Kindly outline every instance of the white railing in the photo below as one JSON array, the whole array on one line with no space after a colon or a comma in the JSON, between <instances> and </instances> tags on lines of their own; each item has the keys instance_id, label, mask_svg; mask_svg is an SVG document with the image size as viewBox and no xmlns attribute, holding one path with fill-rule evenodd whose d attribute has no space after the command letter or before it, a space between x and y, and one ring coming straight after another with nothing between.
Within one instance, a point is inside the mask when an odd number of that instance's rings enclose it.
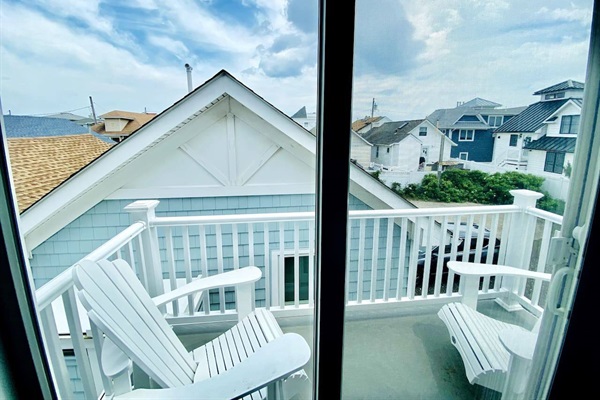
<instances>
[{"instance_id":1,"label":"white railing","mask_svg":"<svg viewBox=\"0 0 600 400\"><path fill-rule=\"evenodd\" d=\"M546 272L546 257L552 236L562 222L562 217L535 208L535 201L541 195L528 191L514 191L515 201L513 205L422 209L350 211L349 218L346 287L347 312L378 309L409 308L424 304L439 304L459 299L461 291L458 277L444 269L445 260L462 260L461 254L469 254L470 261L504 264ZM154 211L159 201L139 201L126 207L134 221L132 225L86 257L92 260L122 258L128 261L152 297L171 290L199 276L207 276L250 265L261 267L264 276L255 286L255 306L269 308L278 318L311 314L314 303L313 279L314 275L314 212L211 216L157 217ZM74 351L87 399L97 397L102 389L93 336L85 326L86 317L80 314L71 277L71 267L36 291L38 311L55 379L62 398L70 398L71 389L63 349L68 346ZM165 309L171 324L236 320L234 292L221 289L171 304ZM480 290L480 297L502 297L506 303L520 304L536 314L541 312L547 288L527 282L508 283L486 279ZM61 317L55 314L65 314L67 329L60 333L57 324ZM469 240L462 241L459 231Z\"/></svg>"}]
</instances>

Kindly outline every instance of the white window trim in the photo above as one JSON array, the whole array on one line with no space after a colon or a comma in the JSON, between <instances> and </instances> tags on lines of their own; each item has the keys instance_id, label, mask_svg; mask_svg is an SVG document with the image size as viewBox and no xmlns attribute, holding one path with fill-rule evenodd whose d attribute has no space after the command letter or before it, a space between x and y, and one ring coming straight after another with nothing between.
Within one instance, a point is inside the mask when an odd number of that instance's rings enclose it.
<instances>
[{"instance_id":1,"label":"white window trim","mask_svg":"<svg viewBox=\"0 0 600 400\"><path fill-rule=\"evenodd\" d=\"M285 249L282 254L281 250L275 250L271 251L271 270L270 274L271 278L271 306L281 306L286 304L281 302L280 296L282 289L280 285L284 267L284 258L289 257L294 257L296 253L296 249ZM298 257L309 256L309 277L311 276L310 269L312 267L314 271L314 262L311 263L310 258L310 250L307 248L300 248L297 253ZM301 301L300 304L310 303L311 301L310 287L309 289L309 297L308 301ZM313 253L313 260L314 258L314 251Z\"/></svg>"},{"instance_id":2,"label":"white window trim","mask_svg":"<svg viewBox=\"0 0 600 400\"><path fill-rule=\"evenodd\" d=\"M475 134L475 130L473 129L460 129L458 132L458 141L474 141ZM461 137L461 131L463 131L467 132L472 131L473 135L472 133L471 139L468 139L468 135L467 134L467 138L463 139Z\"/></svg>"},{"instance_id":3,"label":"white window trim","mask_svg":"<svg viewBox=\"0 0 600 400\"><path fill-rule=\"evenodd\" d=\"M468 161L468 152L459 152L459 154L458 158L461 160ZM464 155L464 159L463 157Z\"/></svg>"}]
</instances>

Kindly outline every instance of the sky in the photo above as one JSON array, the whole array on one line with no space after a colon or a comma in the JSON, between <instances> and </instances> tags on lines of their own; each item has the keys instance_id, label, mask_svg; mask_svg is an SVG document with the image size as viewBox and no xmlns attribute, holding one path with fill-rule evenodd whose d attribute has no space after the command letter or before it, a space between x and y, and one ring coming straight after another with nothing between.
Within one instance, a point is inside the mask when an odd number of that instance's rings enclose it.
<instances>
[{"instance_id":1,"label":"sky","mask_svg":"<svg viewBox=\"0 0 600 400\"><path fill-rule=\"evenodd\" d=\"M186 63L192 66L192 85L197 87L224 69L288 116L305 106L308 113L316 110L317 77L318 7L314 0L0 0L0 97L3 113L17 115L46 115L61 112L71 112L84 116L91 116L90 96L97 116L112 110L161 112L187 94ZM538 100L532 92L569 79L585 81L593 0L558 1L554 0L356 0L356 13L353 94L353 120L372 114L373 98L378 107L374 113L395 120L422 119L438 108L454 108L458 102L480 97L510 107L525 106ZM339 23L345 23L341 12Z\"/></svg>"}]
</instances>

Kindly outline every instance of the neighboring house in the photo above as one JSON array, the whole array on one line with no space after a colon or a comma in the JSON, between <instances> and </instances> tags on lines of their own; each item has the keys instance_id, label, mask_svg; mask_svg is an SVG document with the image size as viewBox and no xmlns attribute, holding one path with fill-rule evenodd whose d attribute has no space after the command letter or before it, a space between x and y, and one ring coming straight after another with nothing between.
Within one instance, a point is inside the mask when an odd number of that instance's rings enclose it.
<instances>
[{"instance_id":1,"label":"neighboring house","mask_svg":"<svg viewBox=\"0 0 600 400\"><path fill-rule=\"evenodd\" d=\"M493 130L509 120L523 110L526 107L506 108L501 108L501 104L479 98L475 98L465 103L459 103L456 108L446 109L438 109L425 118L457 144L451 151L452 158L482 162L491 162L493 158L494 141Z\"/></svg>"},{"instance_id":2,"label":"neighboring house","mask_svg":"<svg viewBox=\"0 0 600 400\"><path fill-rule=\"evenodd\" d=\"M56 118L65 119L83 126L90 126L94 124L94 118L85 117L75 114L68 112L62 112L55 114L48 115L45 117L52 118Z\"/></svg>"},{"instance_id":3,"label":"neighboring house","mask_svg":"<svg viewBox=\"0 0 600 400\"><path fill-rule=\"evenodd\" d=\"M311 113L307 113L305 105L294 114L291 118L306 129L310 131L316 127L316 112Z\"/></svg>"},{"instance_id":4,"label":"neighboring house","mask_svg":"<svg viewBox=\"0 0 600 400\"><path fill-rule=\"evenodd\" d=\"M9 154L18 209L21 213L71 176L110 148L113 144L110 140L94 133L89 133L88 129L68 120L48 117L41 117L4 115Z\"/></svg>"},{"instance_id":5,"label":"neighboring house","mask_svg":"<svg viewBox=\"0 0 600 400\"><path fill-rule=\"evenodd\" d=\"M92 126L92 129L99 134L107 136L117 142L120 142L142 126L147 123L155 117L157 113L140 113L116 110L114 110L100 116L104 122L100 122Z\"/></svg>"},{"instance_id":6,"label":"neighboring house","mask_svg":"<svg viewBox=\"0 0 600 400\"><path fill-rule=\"evenodd\" d=\"M370 117L367 116L362 119L357 120L352 123L351 128L354 131L359 134L365 133L373 128L378 127L387 122L392 122L390 118L384 116L380 116Z\"/></svg>"},{"instance_id":7,"label":"neighboring house","mask_svg":"<svg viewBox=\"0 0 600 400\"><path fill-rule=\"evenodd\" d=\"M157 215L202 215L314 211L316 137L234 78L227 71L222 71L148 122L127 139L115 145L21 214L21 225L25 246L31 256L29 262L36 287L44 284L130 224L130 215L124 210L125 206L138 199L159 199ZM416 208L413 204L398 195L359 166L350 163L350 209L385 209ZM254 254L257 265L261 265L269 254ZM183 248L176 248L176 254L182 254ZM271 249L280 249L279 245L273 244ZM211 266L218 260L210 258Z\"/></svg>"},{"instance_id":8,"label":"neighboring house","mask_svg":"<svg viewBox=\"0 0 600 400\"><path fill-rule=\"evenodd\" d=\"M370 143L357 133L351 129L351 154L350 158L364 168L368 168L371 162L371 154L372 144Z\"/></svg>"},{"instance_id":9,"label":"neighboring house","mask_svg":"<svg viewBox=\"0 0 600 400\"><path fill-rule=\"evenodd\" d=\"M568 80L535 92L540 97L539 101L529 106L519 114L495 130L494 164L500 166L523 170L535 174L551 173L558 174L564 174L566 165L573 164L573 157L581 112L584 86L582 82Z\"/></svg>"},{"instance_id":10,"label":"neighboring house","mask_svg":"<svg viewBox=\"0 0 600 400\"><path fill-rule=\"evenodd\" d=\"M411 172L421 169L425 166L441 161L450 160L451 148L457 145L442 133L430 122L424 119L416 120L387 122L362 134L363 139L372 144L371 151L371 162L385 170L391 170Z\"/></svg>"}]
</instances>

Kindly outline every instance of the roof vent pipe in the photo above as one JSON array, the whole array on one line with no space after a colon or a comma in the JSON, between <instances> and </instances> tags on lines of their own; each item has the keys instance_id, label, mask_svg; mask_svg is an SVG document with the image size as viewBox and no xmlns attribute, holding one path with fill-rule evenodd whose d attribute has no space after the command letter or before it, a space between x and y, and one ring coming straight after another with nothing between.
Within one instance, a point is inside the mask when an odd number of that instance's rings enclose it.
<instances>
[{"instance_id":1,"label":"roof vent pipe","mask_svg":"<svg viewBox=\"0 0 600 400\"><path fill-rule=\"evenodd\" d=\"M192 67L188 64L186 62L185 66L187 74L188 93L192 91L192 77L191 75Z\"/></svg>"}]
</instances>

